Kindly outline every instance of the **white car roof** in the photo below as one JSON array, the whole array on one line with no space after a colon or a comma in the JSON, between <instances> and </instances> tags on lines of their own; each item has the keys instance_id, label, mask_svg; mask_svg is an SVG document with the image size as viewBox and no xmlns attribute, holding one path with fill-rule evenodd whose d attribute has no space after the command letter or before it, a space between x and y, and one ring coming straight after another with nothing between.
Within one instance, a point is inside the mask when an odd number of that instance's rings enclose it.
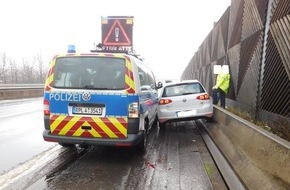
<instances>
[{"instance_id":1,"label":"white car roof","mask_svg":"<svg viewBox=\"0 0 290 190\"><path fill-rule=\"evenodd\" d=\"M200 81L196 80L184 80L180 81L175 81L171 83L167 83L163 86L169 86L179 84L187 83L196 82L200 83Z\"/></svg>"}]
</instances>

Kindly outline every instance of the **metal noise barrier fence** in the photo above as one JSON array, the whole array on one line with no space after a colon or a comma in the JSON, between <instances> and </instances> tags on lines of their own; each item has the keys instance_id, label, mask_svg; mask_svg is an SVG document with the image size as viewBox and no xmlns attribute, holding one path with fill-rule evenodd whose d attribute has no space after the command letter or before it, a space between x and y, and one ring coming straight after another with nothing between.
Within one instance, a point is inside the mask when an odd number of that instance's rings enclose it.
<instances>
[{"instance_id":1,"label":"metal noise barrier fence","mask_svg":"<svg viewBox=\"0 0 290 190\"><path fill-rule=\"evenodd\" d=\"M193 79L197 79L201 81L210 93L212 93L212 87L216 81L216 77L213 73L213 66L216 65L228 64L230 66L231 84L229 92L227 96L227 106L231 108L240 110L249 114L257 121L262 121L271 124L282 137L290 138L290 0L232 0L230 6L215 25L188 64L181 77L182 80Z\"/></svg>"}]
</instances>

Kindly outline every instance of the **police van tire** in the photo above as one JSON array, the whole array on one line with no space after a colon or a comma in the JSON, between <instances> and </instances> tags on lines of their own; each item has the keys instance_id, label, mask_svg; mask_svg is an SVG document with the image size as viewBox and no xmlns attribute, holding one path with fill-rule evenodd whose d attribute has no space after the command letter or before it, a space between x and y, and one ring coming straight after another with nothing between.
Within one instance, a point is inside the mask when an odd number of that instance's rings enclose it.
<instances>
[{"instance_id":1,"label":"police van tire","mask_svg":"<svg viewBox=\"0 0 290 190\"><path fill-rule=\"evenodd\" d=\"M162 123L158 122L159 126L160 131L161 130L164 130L165 126L165 123Z\"/></svg>"},{"instance_id":2,"label":"police van tire","mask_svg":"<svg viewBox=\"0 0 290 190\"><path fill-rule=\"evenodd\" d=\"M206 121L209 123L215 122L214 121L213 117L209 117L211 118L206 118Z\"/></svg>"},{"instance_id":3,"label":"police van tire","mask_svg":"<svg viewBox=\"0 0 290 190\"><path fill-rule=\"evenodd\" d=\"M58 144L61 145L63 147L74 147L74 144L60 143Z\"/></svg>"},{"instance_id":4,"label":"police van tire","mask_svg":"<svg viewBox=\"0 0 290 190\"><path fill-rule=\"evenodd\" d=\"M140 148L139 149L143 151L145 151L147 144L147 131L146 128L143 132L143 134L144 138L143 138L141 143L140 144Z\"/></svg>"},{"instance_id":5,"label":"police van tire","mask_svg":"<svg viewBox=\"0 0 290 190\"><path fill-rule=\"evenodd\" d=\"M143 138L141 142L137 145L137 149L143 152L144 151L146 150L147 142L147 136L148 138L147 134L148 130L147 132L147 126L145 122L145 129L143 131Z\"/></svg>"},{"instance_id":6,"label":"police van tire","mask_svg":"<svg viewBox=\"0 0 290 190\"><path fill-rule=\"evenodd\" d=\"M158 126L158 117L156 116L154 121L153 126L156 127Z\"/></svg>"}]
</instances>

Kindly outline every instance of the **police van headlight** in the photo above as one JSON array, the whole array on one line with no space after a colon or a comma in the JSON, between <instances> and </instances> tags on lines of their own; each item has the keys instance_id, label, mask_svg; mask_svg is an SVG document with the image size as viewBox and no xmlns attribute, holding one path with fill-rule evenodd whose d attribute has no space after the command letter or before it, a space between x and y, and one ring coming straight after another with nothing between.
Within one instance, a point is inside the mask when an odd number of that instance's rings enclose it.
<instances>
[{"instance_id":1,"label":"police van headlight","mask_svg":"<svg viewBox=\"0 0 290 190\"><path fill-rule=\"evenodd\" d=\"M134 102L134 103L129 104L128 111L128 117L131 118L138 118L139 116L139 106L138 102Z\"/></svg>"}]
</instances>

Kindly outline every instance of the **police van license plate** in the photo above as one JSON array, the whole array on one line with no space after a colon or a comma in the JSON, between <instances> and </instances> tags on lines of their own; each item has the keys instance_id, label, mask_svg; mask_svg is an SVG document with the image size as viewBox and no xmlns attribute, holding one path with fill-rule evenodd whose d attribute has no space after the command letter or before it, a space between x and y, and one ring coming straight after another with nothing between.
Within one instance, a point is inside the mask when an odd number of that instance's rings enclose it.
<instances>
[{"instance_id":1,"label":"police van license plate","mask_svg":"<svg viewBox=\"0 0 290 190\"><path fill-rule=\"evenodd\" d=\"M101 115L102 113L102 108L98 107L73 107L73 113L76 114L84 114L97 115Z\"/></svg>"}]
</instances>

